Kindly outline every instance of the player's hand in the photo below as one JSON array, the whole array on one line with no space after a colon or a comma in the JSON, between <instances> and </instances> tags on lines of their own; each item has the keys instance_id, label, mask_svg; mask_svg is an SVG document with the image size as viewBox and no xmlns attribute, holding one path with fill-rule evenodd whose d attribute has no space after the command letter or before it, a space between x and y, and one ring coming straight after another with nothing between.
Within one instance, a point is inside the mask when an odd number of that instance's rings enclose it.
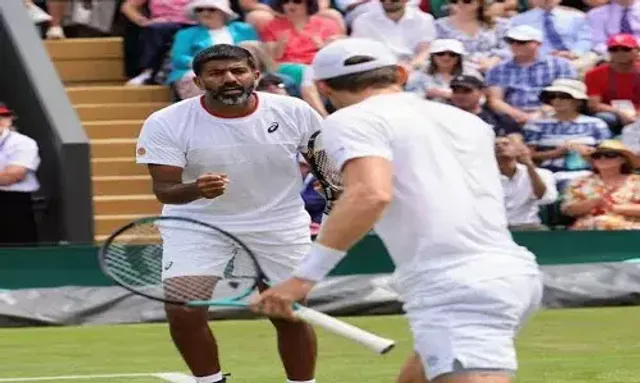
<instances>
[{"instance_id":1,"label":"player's hand","mask_svg":"<svg viewBox=\"0 0 640 383\"><path fill-rule=\"evenodd\" d=\"M227 175L222 173L207 173L200 176L196 181L196 186L202 197L209 199L215 198L221 195L225 192L228 181Z\"/></svg>"},{"instance_id":2,"label":"player's hand","mask_svg":"<svg viewBox=\"0 0 640 383\"><path fill-rule=\"evenodd\" d=\"M292 278L270 288L257 296L254 296L250 302L250 307L253 311L264 314L270 317L275 317L293 320L294 318L292 305L296 302L305 298L314 285L314 283L310 281L298 278Z\"/></svg>"}]
</instances>

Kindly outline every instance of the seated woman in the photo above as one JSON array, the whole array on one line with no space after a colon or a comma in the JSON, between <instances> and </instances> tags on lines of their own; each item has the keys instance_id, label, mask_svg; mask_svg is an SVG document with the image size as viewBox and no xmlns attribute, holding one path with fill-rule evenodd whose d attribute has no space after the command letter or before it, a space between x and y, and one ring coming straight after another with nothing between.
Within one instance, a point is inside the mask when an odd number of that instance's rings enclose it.
<instances>
[{"instance_id":1,"label":"seated woman","mask_svg":"<svg viewBox=\"0 0 640 383\"><path fill-rule=\"evenodd\" d=\"M411 72L405 86L405 90L416 93L422 97L435 101L443 102L447 102L451 99L452 91L449 86L452 79L462 74L473 74L477 76L482 77L478 71L468 66L464 61L465 50L461 42L451 39L439 39L433 41L431 45L429 62L426 70Z\"/></svg>"},{"instance_id":2,"label":"seated woman","mask_svg":"<svg viewBox=\"0 0 640 383\"><path fill-rule=\"evenodd\" d=\"M632 174L633 169L640 167L640 159L635 155L618 140L605 140L591 153L587 157L593 166L594 174L573 180L568 187L561 208L562 212L566 215L578 218L570 229L575 230L640 230L640 175Z\"/></svg>"},{"instance_id":3,"label":"seated woman","mask_svg":"<svg viewBox=\"0 0 640 383\"><path fill-rule=\"evenodd\" d=\"M291 63L310 64L318 51L328 43L344 36L342 29L334 20L317 15L319 9L318 0L275 0L273 7L277 12L282 13L284 17L278 17L269 22L261 32L262 40L269 43L273 58L279 63Z\"/></svg>"},{"instance_id":4,"label":"seated woman","mask_svg":"<svg viewBox=\"0 0 640 383\"><path fill-rule=\"evenodd\" d=\"M191 67L193 59L199 51L216 44L238 44L244 41L257 40L258 36L253 27L243 22L233 21L238 16L230 9L228 0L195 0L187 7L186 11L190 19L197 20L198 25L182 30L177 33L171 52L171 63L172 69L167 80L168 85L174 85L177 95L182 99L198 96L204 93L193 82L194 74Z\"/></svg>"},{"instance_id":5,"label":"seated woman","mask_svg":"<svg viewBox=\"0 0 640 383\"><path fill-rule=\"evenodd\" d=\"M182 28L191 26L192 22L185 16L185 9L190 0L126 0L122 3L121 11L131 22L142 28L142 43L139 61L139 74L127 82L127 85L138 86L151 82L155 74L159 69L175 34ZM146 4L150 12L150 17L145 16L142 10Z\"/></svg>"}]
</instances>

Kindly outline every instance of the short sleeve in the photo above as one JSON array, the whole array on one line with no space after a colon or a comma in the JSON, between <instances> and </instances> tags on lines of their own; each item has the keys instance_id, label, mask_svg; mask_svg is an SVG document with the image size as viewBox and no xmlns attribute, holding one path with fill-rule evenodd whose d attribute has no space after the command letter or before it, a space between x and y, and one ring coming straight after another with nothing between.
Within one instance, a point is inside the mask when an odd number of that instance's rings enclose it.
<instances>
[{"instance_id":1,"label":"short sleeve","mask_svg":"<svg viewBox=\"0 0 640 383\"><path fill-rule=\"evenodd\" d=\"M35 172L38 169L40 162L39 150L36 142L29 138L25 137L19 137L24 139L16 140L16 144L12 144L10 148L7 148L7 164L9 165L23 167Z\"/></svg>"},{"instance_id":2,"label":"short sleeve","mask_svg":"<svg viewBox=\"0 0 640 383\"><path fill-rule=\"evenodd\" d=\"M539 141L541 137L541 129L536 124L532 123L526 123L523 128L524 140L527 145L538 145Z\"/></svg>"},{"instance_id":3,"label":"short sleeve","mask_svg":"<svg viewBox=\"0 0 640 383\"><path fill-rule=\"evenodd\" d=\"M367 157L381 157L391 161L393 158L389 133L381 123L363 118L343 118L346 116L335 116L335 118L328 118L323 125L323 135L324 145L328 153L336 162L341 169L349 159Z\"/></svg>"},{"instance_id":4,"label":"short sleeve","mask_svg":"<svg viewBox=\"0 0 640 383\"><path fill-rule=\"evenodd\" d=\"M501 81L501 75L500 77L501 66L499 63L498 65L492 68L487 72L486 77L486 82L488 86L500 86Z\"/></svg>"},{"instance_id":5,"label":"short sleeve","mask_svg":"<svg viewBox=\"0 0 640 383\"><path fill-rule=\"evenodd\" d=\"M156 116L153 115L145 121L138 139L136 149L136 160L138 164L152 164L174 166L184 168L186 164L186 154L181 149L170 128L165 122Z\"/></svg>"},{"instance_id":6,"label":"short sleeve","mask_svg":"<svg viewBox=\"0 0 640 383\"><path fill-rule=\"evenodd\" d=\"M277 19L274 19L265 26L260 32L260 37L262 41L269 42L273 42L277 40L276 33L276 26L275 21L276 23Z\"/></svg>"},{"instance_id":7,"label":"short sleeve","mask_svg":"<svg viewBox=\"0 0 640 383\"><path fill-rule=\"evenodd\" d=\"M611 137L611 132L607 124L607 123L602 120L596 118L595 122L594 133L593 131L594 137L598 143L602 141Z\"/></svg>"},{"instance_id":8,"label":"short sleeve","mask_svg":"<svg viewBox=\"0 0 640 383\"><path fill-rule=\"evenodd\" d=\"M308 142L312 134L321 129L321 126L323 119L316 111L305 103L303 103L301 108L302 120L300 126L303 131L301 140L298 147L298 150L303 153L306 153L308 148Z\"/></svg>"}]
</instances>

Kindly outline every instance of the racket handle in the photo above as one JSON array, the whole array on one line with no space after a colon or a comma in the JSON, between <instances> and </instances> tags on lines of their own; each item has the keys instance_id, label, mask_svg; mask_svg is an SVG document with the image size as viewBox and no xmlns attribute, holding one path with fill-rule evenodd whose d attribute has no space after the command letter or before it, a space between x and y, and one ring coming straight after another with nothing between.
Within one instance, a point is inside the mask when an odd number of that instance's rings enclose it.
<instances>
[{"instance_id":1,"label":"racket handle","mask_svg":"<svg viewBox=\"0 0 640 383\"><path fill-rule=\"evenodd\" d=\"M293 314L297 318L312 325L324 328L326 330L352 340L361 344L378 354L385 354L395 347L395 341L381 337L315 310L302 306L297 306Z\"/></svg>"}]
</instances>

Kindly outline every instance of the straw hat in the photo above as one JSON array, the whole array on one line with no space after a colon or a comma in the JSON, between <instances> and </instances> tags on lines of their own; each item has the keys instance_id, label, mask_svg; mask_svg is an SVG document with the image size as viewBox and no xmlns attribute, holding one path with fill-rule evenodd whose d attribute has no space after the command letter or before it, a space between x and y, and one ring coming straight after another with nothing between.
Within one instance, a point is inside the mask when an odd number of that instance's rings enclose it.
<instances>
[{"instance_id":1,"label":"straw hat","mask_svg":"<svg viewBox=\"0 0 640 383\"><path fill-rule=\"evenodd\" d=\"M591 155L598 152L614 152L618 153L624 157L632 168L640 168L640 157L637 156L620 141L612 139L608 139L602 141L594 150L585 155L586 161L592 162Z\"/></svg>"},{"instance_id":2,"label":"straw hat","mask_svg":"<svg viewBox=\"0 0 640 383\"><path fill-rule=\"evenodd\" d=\"M571 95L572 98L585 101L588 100L587 89L585 84L581 81L572 79L565 78L561 78L552 82L551 86L544 88L540 94L539 98L542 103L547 103L547 97L548 93L565 93Z\"/></svg>"},{"instance_id":3,"label":"straw hat","mask_svg":"<svg viewBox=\"0 0 640 383\"><path fill-rule=\"evenodd\" d=\"M189 18L196 21L196 9L201 8L213 8L217 9L221 11L226 15L228 20L232 20L236 19L240 16L231 9L229 0L193 0L187 5L186 9L186 13Z\"/></svg>"}]
</instances>

